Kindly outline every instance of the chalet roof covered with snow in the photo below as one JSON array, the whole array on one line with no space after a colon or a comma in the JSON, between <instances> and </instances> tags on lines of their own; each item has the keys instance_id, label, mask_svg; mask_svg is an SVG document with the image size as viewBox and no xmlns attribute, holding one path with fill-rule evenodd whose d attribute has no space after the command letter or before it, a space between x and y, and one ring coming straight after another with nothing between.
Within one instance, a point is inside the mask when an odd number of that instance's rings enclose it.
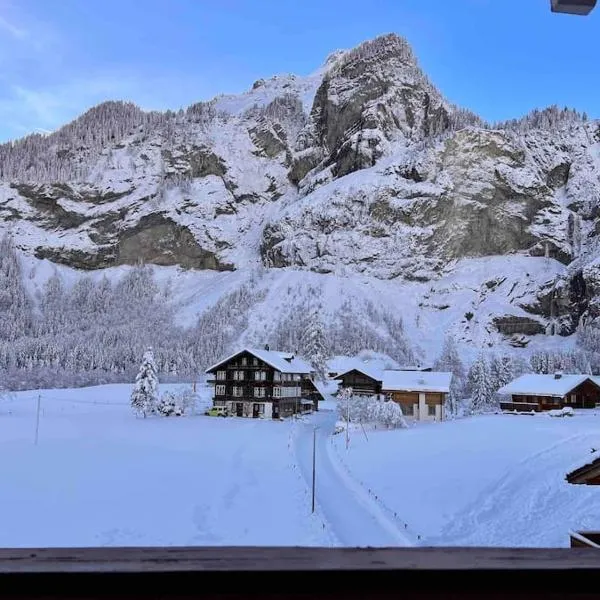
<instances>
[{"instance_id":1,"label":"chalet roof covered with snow","mask_svg":"<svg viewBox=\"0 0 600 600\"><path fill-rule=\"evenodd\" d=\"M278 371L285 373L290 373L307 374L313 371L312 366L300 358L295 357L293 353L252 348L243 348L208 368L205 373L209 373L226 363L243 352L247 352L259 359Z\"/></svg>"},{"instance_id":2,"label":"chalet roof covered with snow","mask_svg":"<svg viewBox=\"0 0 600 600\"><path fill-rule=\"evenodd\" d=\"M598 385L599 384L596 378L583 374L564 374L557 378L552 374L525 374L499 389L498 393L502 395L546 396L555 397L563 397L588 379Z\"/></svg>"},{"instance_id":3,"label":"chalet roof covered with snow","mask_svg":"<svg viewBox=\"0 0 600 600\"><path fill-rule=\"evenodd\" d=\"M452 373L448 372L431 372L411 371L387 370L383 372L382 391L411 391L448 393L450 388L450 384L452 377Z\"/></svg>"},{"instance_id":4,"label":"chalet roof covered with snow","mask_svg":"<svg viewBox=\"0 0 600 600\"><path fill-rule=\"evenodd\" d=\"M373 366L369 365L361 364L359 362L353 366L351 366L343 372L336 376L334 379L339 379L346 374L352 371L356 371L361 373L377 381L381 381L383 376L383 371Z\"/></svg>"}]
</instances>

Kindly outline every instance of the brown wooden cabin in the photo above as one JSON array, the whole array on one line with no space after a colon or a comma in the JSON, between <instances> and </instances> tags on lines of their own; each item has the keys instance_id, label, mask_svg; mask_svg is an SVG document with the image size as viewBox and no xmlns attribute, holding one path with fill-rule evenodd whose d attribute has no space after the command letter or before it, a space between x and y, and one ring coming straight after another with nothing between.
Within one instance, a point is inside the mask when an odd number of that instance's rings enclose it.
<instances>
[{"instance_id":1,"label":"brown wooden cabin","mask_svg":"<svg viewBox=\"0 0 600 600\"><path fill-rule=\"evenodd\" d=\"M501 410L521 412L539 412L568 407L581 409L588 408L595 408L600 402L600 386L597 378L585 375L564 375L558 373L548 375L532 374L524 375L500 389L497 394L510 396L510 400L500 401Z\"/></svg>"},{"instance_id":2,"label":"brown wooden cabin","mask_svg":"<svg viewBox=\"0 0 600 600\"><path fill-rule=\"evenodd\" d=\"M600 456L594 460L573 471L566 476L566 480L571 484L600 485Z\"/></svg>"},{"instance_id":3,"label":"brown wooden cabin","mask_svg":"<svg viewBox=\"0 0 600 600\"><path fill-rule=\"evenodd\" d=\"M279 419L303 412L318 410L318 402L322 398L312 380L313 372L311 366L291 353L272 351L266 346L263 350L247 348L237 352L207 369L206 373L213 376L208 382L214 384L213 406L226 406L230 415L243 417Z\"/></svg>"},{"instance_id":4,"label":"brown wooden cabin","mask_svg":"<svg viewBox=\"0 0 600 600\"><path fill-rule=\"evenodd\" d=\"M335 377L334 379L341 382L340 388L351 388L354 395L377 395L381 393L382 387L382 380L380 375L370 371L354 368Z\"/></svg>"}]
</instances>

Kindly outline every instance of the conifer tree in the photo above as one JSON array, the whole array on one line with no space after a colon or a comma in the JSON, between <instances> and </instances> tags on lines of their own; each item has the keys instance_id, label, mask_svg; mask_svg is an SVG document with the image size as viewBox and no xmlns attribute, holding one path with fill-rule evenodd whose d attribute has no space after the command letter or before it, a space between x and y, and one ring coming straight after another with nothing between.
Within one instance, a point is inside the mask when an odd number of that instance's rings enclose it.
<instances>
[{"instance_id":1,"label":"conifer tree","mask_svg":"<svg viewBox=\"0 0 600 600\"><path fill-rule=\"evenodd\" d=\"M144 354L141 366L137 376L131 396L131 406L135 413L144 417L155 412L156 407L158 400L158 378L152 349L150 347Z\"/></svg>"},{"instance_id":2,"label":"conifer tree","mask_svg":"<svg viewBox=\"0 0 600 600\"><path fill-rule=\"evenodd\" d=\"M473 412L481 412L490 406L493 393L490 384L490 371L488 363L484 354L481 352L472 365L468 375L468 386L470 391L472 402L472 408Z\"/></svg>"}]
</instances>

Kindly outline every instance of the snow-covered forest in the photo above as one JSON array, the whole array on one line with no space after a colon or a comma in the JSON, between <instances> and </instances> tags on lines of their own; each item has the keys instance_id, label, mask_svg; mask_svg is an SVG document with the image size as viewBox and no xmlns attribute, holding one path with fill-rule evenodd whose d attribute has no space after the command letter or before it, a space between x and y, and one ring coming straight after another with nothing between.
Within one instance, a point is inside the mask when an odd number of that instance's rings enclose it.
<instances>
[{"instance_id":1,"label":"snow-covered forest","mask_svg":"<svg viewBox=\"0 0 600 600\"><path fill-rule=\"evenodd\" d=\"M322 374L326 358L338 354L353 355L365 349L382 352L405 364L414 360L410 345L404 334L401 318L368 304L360 308L367 311L370 321L382 323L378 330L365 324L350 301L343 302L341 308L325 320L324 308L318 303L319 287L289 288L294 300L294 308L263 329L256 328L242 341L242 334L249 328L248 315L251 307L265 298L266 291L258 285L259 273L203 311L193 326L185 328L176 324L175 315L177 307L168 285L159 286L150 267L141 265L130 270L118 281L112 282L106 275L96 280L84 274L68 287L57 271L49 278L36 298L28 294L18 254L10 237L5 235L0 244L0 308L3 318L0 322L0 374L6 388L20 389L43 386L72 386L133 380L144 352L152 345L158 371L164 380L187 379L198 376L208 366L230 352L240 343L261 346L267 342L274 348L288 349L306 357Z\"/></svg>"},{"instance_id":2,"label":"snow-covered forest","mask_svg":"<svg viewBox=\"0 0 600 600\"><path fill-rule=\"evenodd\" d=\"M205 309L191 326L183 327L176 322L177 303L172 296L169 284L158 284L150 267L141 265L129 270L119 280L113 281L105 275L95 279L84 274L67 286L57 271L49 277L39 294L33 297L28 292L18 254L10 237L6 235L0 242L0 380L2 388L21 389L48 386L68 387L113 382L132 382L138 370L140 359L149 347L153 348L157 371L164 381L190 380L202 374L205 368L241 345L258 346L268 343L272 347L296 352L309 360L319 375L323 376L327 359L335 355L354 356L366 350L389 356L400 365L413 364L423 358L416 340L408 339L401 316L367 301L360 304L353 298L342 299L337 309L332 310L322 303L323 290L317 285L291 286L287 291L289 302L284 298L285 309L269 323L249 322L252 308L265 300L268 286L262 286L260 271ZM463 400L470 397L469 410L480 412L497 407L497 390L515 377L527 372L600 373L600 330L592 326L579 327L576 349L568 351L483 350L472 363L462 357L456 341L449 335L434 363L434 369L454 373L448 409L452 415L464 411Z\"/></svg>"}]
</instances>

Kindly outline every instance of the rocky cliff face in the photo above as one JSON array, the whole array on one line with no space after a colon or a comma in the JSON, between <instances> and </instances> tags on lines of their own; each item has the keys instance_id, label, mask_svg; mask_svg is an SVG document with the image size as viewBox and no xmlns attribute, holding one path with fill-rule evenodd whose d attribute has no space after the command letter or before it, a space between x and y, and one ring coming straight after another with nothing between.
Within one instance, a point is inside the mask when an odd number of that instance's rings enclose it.
<instances>
[{"instance_id":1,"label":"rocky cliff face","mask_svg":"<svg viewBox=\"0 0 600 600\"><path fill-rule=\"evenodd\" d=\"M474 115L448 103L420 69L408 43L393 34L332 55L318 71L309 77L282 76L257 81L251 90L239 96L223 96L176 113L146 113L129 104L114 102L98 106L61 130L46 137L35 135L0 147L0 227L11 230L19 248L38 257L88 270L140 261L198 269L237 270L260 264L270 268L301 267L318 273L357 274L388 280L419 282L444 281L460 259L515 254L560 262L553 275L523 297L510 300L516 314L492 314L489 323L506 336L572 332L581 318L600 316L599 220L600 186L600 125L577 114L552 108L493 128ZM505 273L499 268L489 279L501 280Z\"/></svg>"}]
</instances>

